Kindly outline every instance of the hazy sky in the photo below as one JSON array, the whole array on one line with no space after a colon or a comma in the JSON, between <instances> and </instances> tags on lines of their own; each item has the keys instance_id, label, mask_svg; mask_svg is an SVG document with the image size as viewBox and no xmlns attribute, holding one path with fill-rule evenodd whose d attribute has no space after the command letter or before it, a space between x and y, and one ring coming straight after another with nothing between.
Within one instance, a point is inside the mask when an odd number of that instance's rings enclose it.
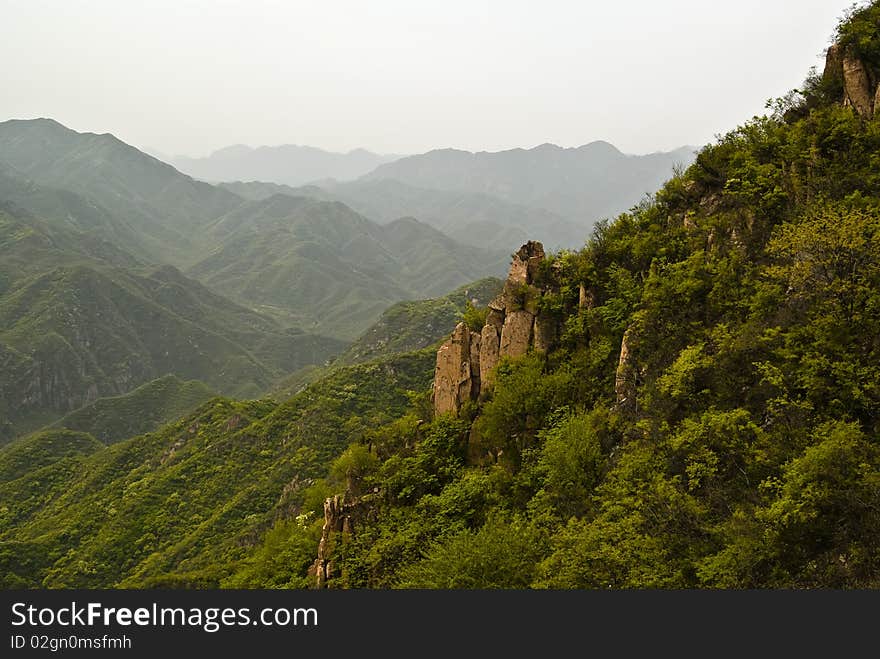
<instances>
[{"instance_id":1,"label":"hazy sky","mask_svg":"<svg viewBox=\"0 0 880 659\"><path fill-rule=\"evenodd\" d=\"M203 155L226 144L307 144L337 151L360 147L387 153L413 153L446 146L475 150L495 150L551 142L571 147L602 138L633 154L670 149L687 143L700 145L764 110L764 102L798 86L821 53L849 0L606 0L602 1L512 0L207 1L167 0L0 0L0 119L50 116L79 131L111 132L127 142L173 154Z\"/></svg>"}]
</instances>

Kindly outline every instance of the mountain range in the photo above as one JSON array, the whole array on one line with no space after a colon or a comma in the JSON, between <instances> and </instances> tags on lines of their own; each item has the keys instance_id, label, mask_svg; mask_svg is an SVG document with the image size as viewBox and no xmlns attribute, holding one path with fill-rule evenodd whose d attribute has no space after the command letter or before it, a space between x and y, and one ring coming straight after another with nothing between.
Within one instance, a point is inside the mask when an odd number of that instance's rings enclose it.
<instances>
[{"instance_id":1,"label":"mountain range","mask_svg":"<svg viewBox=\"0 0 880 659\"><path fill-rule=\"evenodd\" d=\"M643 203L597 227L581 249L549 253L534 239L513 253L504 284L488 278L435 299L395 304L332 359L305 365L315 376L288 396L258 396L267 368L300 355L282 344L286 336L317 340L282 323L300 310L282 293L326 259L331 265L307 279L324 288L340 268L342 290L368 275L403 294L420 273L437 273L436 256L461 271L467 266L445 248L465 248L417 219L375 223L336 199L256 186L250 200L218 187L206 199L238 201L193 219L192 258L188 264L158 263L116 241L129 235L162 238L148 218L164 204L145 200L141 217L119 218L95 181L70 189L21 158L10 164L15 201L4 201L0 237L0 382L6 413L43 414L58 422L0 446L0 587L11 588L264 588L869 590L880 588L880 183L876 168L880 144L880 1L849 12L838 24L823 73L810 73L800 92L778 100L771 115L753 118L709 145ZM141 369L200 365L210 387L165 377L121 396L103 396L72 414L48 414L31 392L79 378L67 394L84 398L92 381L133 387ZM512 203L547 195L548 184L515 191L495 187L511 176L475 172L494 159L451 153L439 158L471 168L465 183L420 161L451 185L478 184ZM74 194L72 221L58 211L59 190ZM184 197L205 190L186 177L170 188ZM344 299L361 326L369 315L363 300ZM340 316L311 310L319 325L339 328ZM153 411L132 427L121 419L144 406ZM556 210L581 204L581 197L561 195ZM423 189L417 166L402 184ZM246 388L247 401L213 393ZM75 223L79 216L96 220L91 230ZM379 294L364 284L357 296Z\"/></svg>"},{"instance_id":2,"label":"mountain range","mask_svg":"<svg viewBox=\"0 0 880 659\"><path fill-rule=\"evenodd\" d=\"M342 202L367 217L384 224L401 217L413 217L435 227L464 244L485 247L501 244L511 250L533 235L541 235L549 249L580 248L594 223L630 209L672 176L677 167L684 168L694 160L695 147L682 147L674 151L640 156L626 155L606 142L595 142L576 148L562 148L548 143L531 149L473 153L449 148L401 158L381 165L353 181L319 181L292 189L279 178L258 180L242 179L223 183L221 187L256 200L275 193L298 194Z\"/></svg>"},{"instance_id":3,"label":"mountain range","mask_svg":"<svg viewBox=\"0 0 880 659\"><path fill-rule=\"evenodd\" d=\"M220 149L203 158L180 156L170 158L170 163L183 172L195 178L211 182L246 180L259 180L297 186L324 179L348 180L358 178L379 166L397 159L398 155L381 155L360 148L344 153L330 152L313 147L287 144L278 146L263 146L254 148L243 145L234 145Z\"/></svg>"}]
</instances>

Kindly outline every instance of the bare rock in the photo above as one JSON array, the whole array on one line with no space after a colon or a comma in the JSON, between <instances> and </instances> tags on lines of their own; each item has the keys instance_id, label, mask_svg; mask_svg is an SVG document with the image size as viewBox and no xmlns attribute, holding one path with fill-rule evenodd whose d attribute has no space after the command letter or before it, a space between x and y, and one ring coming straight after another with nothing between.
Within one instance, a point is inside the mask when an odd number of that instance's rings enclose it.
<instances>
[{"instance_id":1,"label":"bare rock","mask_svg":"<svg viewBox=\"0 0 880 659\"><path fill-rule=\"evenodd\" d=\"M843 57L839 44L832 44L828 49L826 53L826 62L822 77L827 79L842 76L843 64Z\"/></svg>"},{"instance_id":2,"label":"bare rock","mask_svg":"<svg viewBox=\"0 0 880 659\"><path fill-rule=\"evenodd\" d=\"M508 281L517 284L530 284L534 281L537 271L545 257L545 252L542 243L535 241L530 241L525 244L514 254L508 277Z\"/></svg>"},{"instance_id":3,"label":"bare rock","mask_svg":"<svg viewBox=\"0 0 880 659\"><path fill-rule=\"evenodd\" d=\"M579 308L588 310L593 308L595 305L595 296L592 290L587 288L582 282L579 287Z\"/></svg>"},{"instance_id":4,"label":"bare rock","mask_svg":"<svg viewBox=\"0 0 880 659\"><path fill-rule=\"evenodd\" d=\"M494 327L499 334L504 324L505 314L503 307L500 309L496 309L490 306L487 311L486 324Z\"/></svg>"},{"instance_id":5,"label":"bare rock","mask_svg":"<svg viewBox=\"0 0 880 659\"><path fill-rule=\"evenodd\" d=\"M471 382L471 388L469 394L470 399L476 399L480 392L480 380L481 376L480 361L481 333L469 332L470 336L469 359Z\"/></svg>"},{"instance_id":6,"label":"bare rock","mask_svg":"<svg viewBox=\"0 0 880 659\"><path fill-rule=\"evenodd\" d=\"M492 372L500 358L500 341L499 330L492 324L488 323L482 328L479 359L480 375L480 389L481 393L486 392L492 383Z\"/></svg>"},{"instance_id":7,"label":"bare rock","mask_svg":"<svg viewBox=\"0 0 880 659\"><path fill-rule=\"evenodd\" d=\"M471 399L472 391L479 391L479 384L473 381L471 365L471 334L465 322L460 322L456 327L451 337L438 349L435 371L433 391L435 414L457 413L464 401Z\"/></svg>"},{"instance_id":8,"label":"bare rock","mask_svg":"<svg viewBox=\"0 0 880 659\"><path fill-rule=\"evenodd\" d=\"M326 588L333 575L333 565L330 559L331 549L331 541L334 534L340 534L347 535L353 533L353 515L357 504L346 501L345 495L335 495L324 500L324 522L318 546L317 557L308 571L309 576L313 578L315 587L320 588Z\"/></svg>"},{"instance_id":9,"label":"bare rock","mask_svg":"<svg viewBox=\"0 0 880 659\"><path fill-rule=\"evenodd\" d=\"M632 351L634 340L634 330L630 328L624 332L615 380L615 393L619 407L635 407L636 395L636 385L637 371Z\"/></svg>"},{"instance_id":10,"label":"bare rock","mask_svg":"<svg viewBox=\"0 0 880 659\"><path fill-rule=\"evenodd\" d=\"M534 336L534 348L536 352L546 353L552 348L555 343L557 336L557 323L555 319L544 316L535 317L533 332Z\"/></svg>"},{"instance_id":11,"label":"bare rock","mask_svg":"<svg viewBox=\"0 0 880 659\"><path fill-rule=\"evenodd\" d=\"M874 106L874 93L871 86L869 73L861 60L848 56L844 56L842 64L843 70L844 87L847 101L851 104L860 116L865 119L873 118Z\"/></svg>"},{"instance_id":12,"label":"bare rock","mask_svg":"<svg viewBox=\"0 0 880 659\"><path fill-rule=\"evenodd\" d=\"M526 310L519 310L511 313L506 316L500 339L500 356L519 357L527 353L531 342L534 316Z\"/></svg>"}]
</instances>

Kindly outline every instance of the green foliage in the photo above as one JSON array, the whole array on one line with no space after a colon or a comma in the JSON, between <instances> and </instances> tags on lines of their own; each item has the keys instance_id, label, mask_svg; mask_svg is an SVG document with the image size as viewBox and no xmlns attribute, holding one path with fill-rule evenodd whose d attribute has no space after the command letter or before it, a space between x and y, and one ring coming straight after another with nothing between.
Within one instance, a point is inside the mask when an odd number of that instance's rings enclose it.
<instances>
[{"instance_id":1,"label":"green foliage","mask_svg":"<svg viewBox=\"0 0 880 659\"><path fill-rule=\"evenodd\" d=\"M199 381L184 382L171 374L141 386L129 393L121 396L100 399L66 415L52 426L86 432L106 443L111 443L156 430L161 426L183 416L217 394Z\"/></svg>"},{"instance_id":2,"label":"green foliage","mask_svg":"<svg viewBox=\"0 0 880 659\"><path fill-rule=\"evenodd\" d=\"M254 587L272 573L272 585L302 586L307 544L312 561L317 548L314 523L320 531L324 498L332 492L320 478L344 449L390 418L404 413L410 403L407 392L427 387L433 371L433 353L423 352L341 369L283 404L267 401L236 402L216 397L185 418L156 431L83 454L71 454L72 438L95 439L61 430L53 444L63 451L61 458L43 459L21 439L2 450L12 481L0 484L0 558L7 555L13 563L4 565L14 583L31 587L116 586L216 587L221 584ZM45 465L20 475L22 461ZM276 574L283 562L274 555L275 548L293 562ZM13 561L15 547L25 553Z\"/></svg>"},{"instance_id":3,"label":"green foliage","mask_svg":"<svg viewBox=\"0 0 880 659\"><path fill-rule=\"evenodd\" d=\"M481 331L486 322L488 307L477 308L471 301L468 301L462 315L462 319L471 331L477 332Z\"/></svg>"},{"instance_id":4,"label":"green foliage","mask_svg":"<svg viewBox=\"0 0 880 659\"><path fill-rule=\"evenodd\" d=\"M435 360L432 350L328 371L288 402L212 400L183 421L109 447L97 448L88 436L36 439L1 450L0 572L7 586L168 586L303 587L317 548L324 498L348 490L352 533L334 533L324 548L335 569L330 586L358 588L420 587L435 588L880 588L880 184L880 121L864 121L834 95L813 87L769 117L755 118L701 151L696 163L628 213L599 225L583 250L551 257L538 271L547 292L540 301L523 288L523 301L562 321L562 341L548 353L501 359L491 393L454 416L432 416L428 389ZM877 46L876 2L851 14L839 31L844 44L870 59ZM3 296L2 318L22 319L50 282L39 277ZM615 387L624 333L635 400L620 405ZM38 336L40 355L65 355L70 335L52 326ZM24 343L0 343L2 363L12 369L28 361ZM14 239L30 245L34 234L18 226ZM400 234L421 229L404 222Z\"/></svg>"},{"instance_id":5,"label":"green foliage","mask_svg":"<svg viewBox=\"0 0 880 659\"><path fill-rule=\"evenodd\" d=\"M537 564L544 552L544 539L540 531L522 520L515 519L510 521L495 517L475 531L462 531L432 545L427 551L424 559L408 566L403 570L396 585L403 588L466 589L525 588L531 584Z\"/></svg>"}]
</instances>

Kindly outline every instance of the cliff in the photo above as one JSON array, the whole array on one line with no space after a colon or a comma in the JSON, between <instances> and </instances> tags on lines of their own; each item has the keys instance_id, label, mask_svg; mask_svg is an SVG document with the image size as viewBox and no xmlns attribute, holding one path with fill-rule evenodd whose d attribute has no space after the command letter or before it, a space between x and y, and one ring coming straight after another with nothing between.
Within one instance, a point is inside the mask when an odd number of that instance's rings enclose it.
<instances>
[{"instance_id":1,"label":"cliff","mask_svg":"<svg viewBox=\"0 0 880 659\"><path fill-rule=\"evenodd\" d=\"M531 349L545 353L552 347L558 333L558 324L555 318L539 312L539 302L543 293L550 289L539 286L539 270L546 256L541 242L529 241L514 254L507 278L500 294L488 304L485 322L481 328L471 328L464 322L459 322L450 338L438 349L433 390L434 414L458 413L466 402L476 400L491 388L493 372L501 359L521 357Z\"/></svg>"}]
</instances>

